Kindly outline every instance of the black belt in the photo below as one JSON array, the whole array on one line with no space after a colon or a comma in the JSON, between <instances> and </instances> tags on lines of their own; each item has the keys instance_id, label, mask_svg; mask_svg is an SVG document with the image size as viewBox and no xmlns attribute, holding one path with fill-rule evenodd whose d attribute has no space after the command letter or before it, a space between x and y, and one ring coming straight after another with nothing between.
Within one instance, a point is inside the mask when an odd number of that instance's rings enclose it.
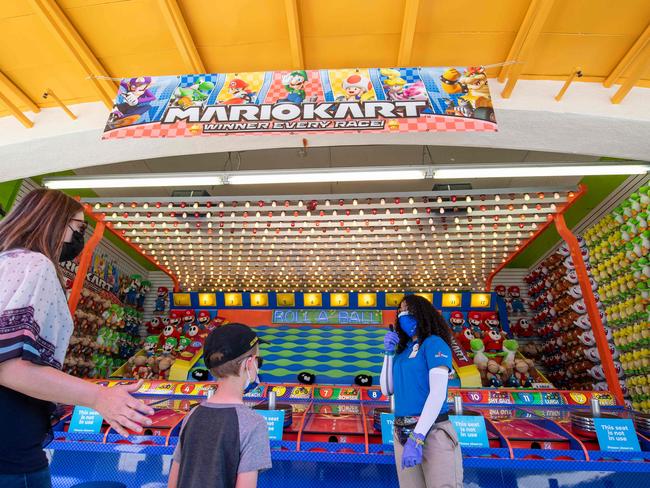
<instances>
[{"instance_id":1,"label":"black belt","mask_svg":"<svg viewBox=\"0 0 650 488\"><path fill-rule=\"evenodd\" d=\"M394 419L394 425L404 427L413 426L419 421L420 417L418 416L399 416ZM434 423L440 423L449 420L449 417L447 413L439 414Z\"/></svg>"},{"instance_id":2,"label":"black belt","mask_svg":"<svg viewBox=\"0 0 650 488\"><path fill-rule=\"evenodd\" d=\"M404 445L413 431L419 419L419 416L410 416L408 417L395 417L394 424L395 431L401 445ZM436 424L448 421L449 417L447 413L445 413L438 416L435 421Z\"/></svg>"}]
</instances>

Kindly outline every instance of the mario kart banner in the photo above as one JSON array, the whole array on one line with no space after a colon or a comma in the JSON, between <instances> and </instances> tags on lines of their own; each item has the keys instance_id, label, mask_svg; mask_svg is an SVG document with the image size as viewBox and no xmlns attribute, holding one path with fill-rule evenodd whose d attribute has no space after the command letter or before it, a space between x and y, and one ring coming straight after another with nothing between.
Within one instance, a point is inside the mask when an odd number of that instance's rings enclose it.
<instances>
[{"instance_id":1,"label":"mario kart banner","mask_svg":"<svg viewBox=\"0 0 650 488\"><path fill-rule=\"evenodd\" d=\"M481 67L427 67L423 68L386 68L288 71L192 75L132 78L121 81L116 99L104 132L104 139L135 137L184 137L241 134L275 134L358 132L496 131L497 127L485 70Z\"/></svg>"}]
</instances>

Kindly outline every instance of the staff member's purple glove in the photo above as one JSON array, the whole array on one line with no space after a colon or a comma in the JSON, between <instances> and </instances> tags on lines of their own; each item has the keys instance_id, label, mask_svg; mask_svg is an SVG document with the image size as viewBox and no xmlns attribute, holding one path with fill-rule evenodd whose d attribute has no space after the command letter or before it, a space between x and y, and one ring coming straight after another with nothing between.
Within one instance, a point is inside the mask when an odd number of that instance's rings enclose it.
<instances>
[{"instance_id":1,"label":"staff member's purple glove","mask_svg":"<svg viewBox=\"0 0 650 488\"><path fill-rule=\"evenodd\" d=\"M391 353L395 352L396 348L400 341L399 336L395 331L389 331L384 338L384 347L386 353Z\"/></svg>"},{"instance_id":2,"label":"staff member's purple glove","mask_svg":"<svg viewBox=\"0 0 650 488\"><path fill-rule=\"evenodd\" d=\"M411 468L422 463L422 459L423 455L422 450L425 438L422 434L412 433L405 444L402 457L402 469Z\"/></svg>"}]
</instances>

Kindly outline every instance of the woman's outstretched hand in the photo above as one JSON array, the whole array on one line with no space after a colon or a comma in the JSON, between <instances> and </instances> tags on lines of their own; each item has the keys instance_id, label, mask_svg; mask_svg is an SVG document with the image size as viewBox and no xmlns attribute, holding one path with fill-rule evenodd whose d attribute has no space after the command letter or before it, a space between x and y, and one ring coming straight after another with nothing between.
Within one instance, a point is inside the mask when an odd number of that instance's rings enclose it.
<instances>
[{"instance_id":1,"label":"woman's outstretched hand","mask_svg":"<svg viewBox=\"0 0 650 488\"><path fill-rule=\"evenodd\" d=\"M102 388L97 392L96 399L92 407L100 413L106 422L110 424L112 428L126 438L129 434L127 429L139 433L143 432L143 426L150 426L152 422L146 415L153 415L155 410L134 397L130 394L138 391L144 381L141 380L136 383L128 385L122 385L109 388Z\"/></svg>"}]
</instances>

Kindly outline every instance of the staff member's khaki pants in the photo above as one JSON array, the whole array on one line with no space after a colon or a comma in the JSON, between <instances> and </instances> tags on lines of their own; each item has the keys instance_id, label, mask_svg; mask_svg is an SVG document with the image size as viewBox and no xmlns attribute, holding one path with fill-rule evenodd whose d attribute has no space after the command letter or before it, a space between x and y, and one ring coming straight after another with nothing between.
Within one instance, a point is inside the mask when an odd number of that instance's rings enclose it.
<instances>
[{"instance_id":1,"label":"staff member's khaki pants","mask_svg":"<svg viewBox=\"0 0 650 488\"><path fill-rule=\"evenodd\" d=\"M396 435L394 435L394 448L397 471L400 488L463 488L463 471L461 451L455 431L450 421L446 421L434 425L426 438L423 448L423 464L402 470L402 459L403 447L399 442Z\"/></svg>"}]
</instances>

